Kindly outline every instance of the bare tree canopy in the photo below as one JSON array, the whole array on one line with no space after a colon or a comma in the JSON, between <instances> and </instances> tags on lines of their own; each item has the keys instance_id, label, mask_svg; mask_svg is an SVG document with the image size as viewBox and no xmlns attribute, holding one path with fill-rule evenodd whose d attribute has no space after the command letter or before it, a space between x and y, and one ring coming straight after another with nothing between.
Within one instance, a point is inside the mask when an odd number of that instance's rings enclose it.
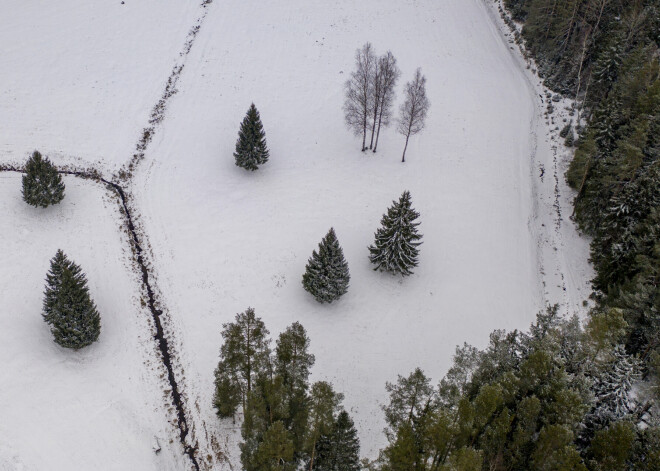
<instances>
[{"instance_id":1,"label":"bare tree canopy","mask_svg":"<svg viewBox=\"0 0 660 471\"><path fill-rule=\"evenodd\" d=\"M426 115L431 104L426 96L425 86L426 78L422 75L420 67L415 73L414 81L406 83L405 90L405 102L401 105L397 131L406 137L406 141L401 162L405 162L405 155L408 143L409 137L418 133L424 128Z\"/></svg>"},{"instance_id":2,"label":"bare tree canopy","mask_svg":"<svg viewBox=\"0 0 660 471\"><path fill-rule=\"evenodd\" d=\"M394 88L401 73L396 63L396 60L391 51L389 51L379 58L374 76L374 100L373 121L372 136L371 141L373 145L373 152L376 152L381 125L388 126L391 115L391 109L395 96ZM374 130L376 130L376 138L374 144Z\"/></svg>"},{"instance_id":3,"label":"bare tree canopy","mask_svg":"<svg viewBox=\"0 0 660 471\"><path fill-rule=\"evenodd\" d=\"M373 77L376 67L376 60L371 43L367 42L362 48L356 51L356 71L351 73L351 77L345 84L346 91L344 107L346 125L351 128L356 135L362 134L363 138L362 147L362 151L366 150L366 136L367 128L370 122L370 115L373 108L373 95L372 91L373 83Z\"/></svg>"}]
</instances>

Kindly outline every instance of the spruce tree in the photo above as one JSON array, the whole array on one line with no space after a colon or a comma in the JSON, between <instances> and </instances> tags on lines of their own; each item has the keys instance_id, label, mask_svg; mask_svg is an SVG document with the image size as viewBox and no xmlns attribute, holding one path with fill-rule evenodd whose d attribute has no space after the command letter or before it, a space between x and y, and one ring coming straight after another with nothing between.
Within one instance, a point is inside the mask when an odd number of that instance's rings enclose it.
<instances>
[{"instance_id":1,"label":"spruce tree","mask_svg":"<svg viewBox=\"0 0 660 471\"><path fill-rule=\"evenodd\" d=\"M79 266L68 260L62 252L58 251L56 255L51 261L51 269L47 276L47 283L44 300L44 319L51 327L55 342L66 348L79 349L89 345L98 339L100 332L100 317L95 305L90 297L86 278Z\"/></svg>"},{"instance_id":2,"label":"spruce tree","mask_svg":"<svg viewBox=\"0 0 660 471\"><path fill-rule=\"evenodd\" d=\"M418 212L411 208L411 199L409 191L404 191L398 202L393 203L381 220L382 227L375 232L375 244L369 247L371 262L377 266L373 270L386 271L404 276L412 274L412 269L418 265L419 241L422 236L418 231L419 222L414 222L419 216Z\"/></svg>"},{"instance_id":3,"label":"spruce tree","mask_svg":"<svg viewBox=\"0 0 660 471\"><path fill-rule=\"evenodd\" d=\"M332 432L328 435L322 436L317 443L316 450L316 459L314 465L315 471L359 471L362 469L359 461L359 453L360 447L356 429L352 420L347 412L342 410L339 414L333 425Z\"/></svg>"},{"instance_id":4,"label":"spruce tree","mask_svg":"<svg viewBox=\"0 0 660 471\"><path fill-rule=\"evenodd\" d=\"M236 165L245 169L253 171L268 161L269 153L266 144L265 134L259 113L254 104L252 103L240 127L239 134L234 154Z\"/></svg>"},{"instance_id":5,"label":"spruce tree","mask_svg":"<svg viewBox=\"0 0 660 471\"><path fill-rule=\"evenodd\" d=\"M349 284L350 277L347 263L344 257L343 251L337 239L334 229L332 227L319 245L319 252L314 251L306 267L306 271L302 278L303 287L321 303L331 302L337 299L347 292Z\"/></svg>"},{"instance_id":6,"label":"spruce tree","mask_svg":"<svg viewBox=\"0 0 660 471\"><path fill-rule=\"evenodd\" d=\"M24 201L30 205L37 207L47 207L52 204L57 204L63 200L65 187L61 177L54 165L50 162L48 158L43 158L39 151L35 151L28 160L25 167L26 174L22 177L22 193Z\"/></svg>"}]
</instances>

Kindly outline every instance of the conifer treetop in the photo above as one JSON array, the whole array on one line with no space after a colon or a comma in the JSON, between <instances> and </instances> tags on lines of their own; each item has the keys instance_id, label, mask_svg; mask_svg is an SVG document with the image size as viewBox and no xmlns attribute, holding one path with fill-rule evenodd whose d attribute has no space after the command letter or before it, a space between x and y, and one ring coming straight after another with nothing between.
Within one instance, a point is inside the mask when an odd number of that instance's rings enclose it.
<instances>
[{"instance_id":1,"label":"conifer treetop","mask_svg":"<svg viewBox=\"0 0 660 471\"><path fill-rule=\"evenodd\" d=\"M343 250L339 244L334 228L330 229L319 245L318 252L314 250L310 259L306 267L306 272L303 276L303 286L309 292L321 303L331 302L337 299L347 292L350 279L348 265L344 257Z\"/></svg>"},{"instance_id":2,"label":"conifer treetop","mask_svg":"<svg viewBox=\"0 0 660 471\"><path fill-rule=\"evenodd\" d=\"M234 154L236 165L251 171L257 170L259 166L267 162L269 157L269 151L266 143L265 134L259 113L253 102L241 124Z\"/></svg>"},{"instance_id":3,"label":"conifer treetop","mask_svg":"<svg viewBox=\"0 0 660 471\"><path fill-rule=\"evenodd\" d=\"M42 157L41 153L35 150L32 155L28 160L25 167L25 174L22 179L22 193L24 201L32 206L45 208L50 205L59 203L64 197L64 192L65 188L60 175L55 167L48 158Z\"/></svg>"},{"instance_id":4,"label":"conifer treetop","mask_svg":"<svg viewBox=\"0 0 660 471\"><path fill-rule=\"evenodd\" d=\"M411 207L411 195L406 189L401 196L398 202L394 200L392 205L383 216L381 220L381 226L375 234L375 244L369 247L371 262L376 265L375 270L387 271L405 276L412 274L412 269L418 265L418 257L420 241L422 235L418 233L418 227L420 223L415 221L420 214Z\"/></svg>"}]
</instances>

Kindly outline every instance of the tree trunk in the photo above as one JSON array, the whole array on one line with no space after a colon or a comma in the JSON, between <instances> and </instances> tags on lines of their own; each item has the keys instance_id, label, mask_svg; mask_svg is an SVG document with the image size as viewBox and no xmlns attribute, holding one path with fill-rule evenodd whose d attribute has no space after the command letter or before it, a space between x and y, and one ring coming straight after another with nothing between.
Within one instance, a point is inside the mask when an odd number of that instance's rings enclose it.
<instances>
[{"instance_id":1,"label":"tree trunk","mask_svg":"<svg viewBox=\"0 0 660 471\"><path fill-rule=\"evenodd\" d=\"M404 149L402 158L402 162L405 162L405 155L407 148L409 137L410 134L408 134L406 138L406 141Z\"/></svg>"},{"instance_id":2,"label":"tree trunk","mask_svg":"<svg viewBox=\"0 0 660 471\"><path fill-rule=\"evenodd\" d=\"M363 153L366 149L366 132L367 124L365 119L363 126L363 134L362 151Z\"/></svg>"},{"instance_id":3,"label":"tree trunk","mask_svg":"<svg viewBox=\"0 0 660 471\"><path fill-rule=\"evenodd\" d=\"M589 158L586 165L585 172L584 172L580 187L576 196L575 201L573 205L573 211L571 217L575 216L577 208L577 203L583 195L584 190L591 168L591 158Z\"/></svg>"},{"instance_id":4,"label":"tree trunk","mask_svg":"<svg viewBox=\"0 0 660 471\"><path fill-rule=\"evenodd\" d=\"M313 467L313 464L315 456L315 448L316 440L314 440L312 448L311 457L310 462L309 471L312 471Z\"/></svg>"},{"instance_id":5,"label":"tree trunk","mask_svg":"<svg viewBox=\"0 0 660 471\"><path fill-rule=\"evenodd\" d=\"M383 110L383 108L381 104L378 122L378 124L376 136L376 140L373 149L374 154L376 152L379 136L380 131L381 127Z\"/></svg>"},{"instance_id":6,"label":"tree trunk","mask_svg":"<svg viewBox=\"0 0 660 471\"><path fill-rule=\"evenodd\" d=\"M371 132L371 140L370 144L369 149L373 149L375 131L376 129L376 119L378 115L378 104L376 103L374 107L374 117L373 124Z\"/></svg>"}]
</instances>

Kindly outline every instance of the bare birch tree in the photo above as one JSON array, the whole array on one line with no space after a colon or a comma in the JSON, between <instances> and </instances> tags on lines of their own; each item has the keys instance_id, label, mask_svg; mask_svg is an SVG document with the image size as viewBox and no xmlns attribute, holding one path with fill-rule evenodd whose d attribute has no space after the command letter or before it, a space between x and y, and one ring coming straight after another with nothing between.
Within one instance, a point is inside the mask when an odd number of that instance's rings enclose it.
<instances>
[{"instance_id":1,"label":"bare birch tree","mask_svg":"<svg viewBox=\"0 0 660 471\"><path fill-rule=\"evenodd\" d=\"M400 70L396 64L396 60L391 52L389 51L379 58L374 77L378 87L374 87L374 104L373 123L371 143L373 144L373 152L376 152L381 126L383 125L388 126L391 115L391 109L395 96L394 88L400 75ZM376 137L374 145L374 130L376 130Z\"/></svg>"},{"instance_id":2,"label":"bare birch tree","mask_svg":"<svg viewBox=\"0 0 660 471\"><path fill-rule=\"evenodd\" d=\"M397 131L406 137L406 141L401 162L405 162L405 155L408 143L409 137L418 133L424 128L426 115L431 104L426 96L425 86L426 78L422 75L420 67L415 72L414 81L406 83L405 90L405 102L401 105Z\"/></svg>"},{"instance_id":3,"label":"bare birch tree","mask_svg":"<svg viewBox=\"0 0 660 471\"><path fill-rule=\"evenodd\" d=\"M376 60L371 43L367 42L362 48L357 50L355 58L357 70L351 73L351 78L345 83L346 93L344 107L346 125L358 136L361 132L363 137L362 146L362 151L366 151L366 138L367 128L369 124L371 112L373 108L373 95L372 91L373 81L373 75L375 74Z\"/></svg>"}]
</instances>

